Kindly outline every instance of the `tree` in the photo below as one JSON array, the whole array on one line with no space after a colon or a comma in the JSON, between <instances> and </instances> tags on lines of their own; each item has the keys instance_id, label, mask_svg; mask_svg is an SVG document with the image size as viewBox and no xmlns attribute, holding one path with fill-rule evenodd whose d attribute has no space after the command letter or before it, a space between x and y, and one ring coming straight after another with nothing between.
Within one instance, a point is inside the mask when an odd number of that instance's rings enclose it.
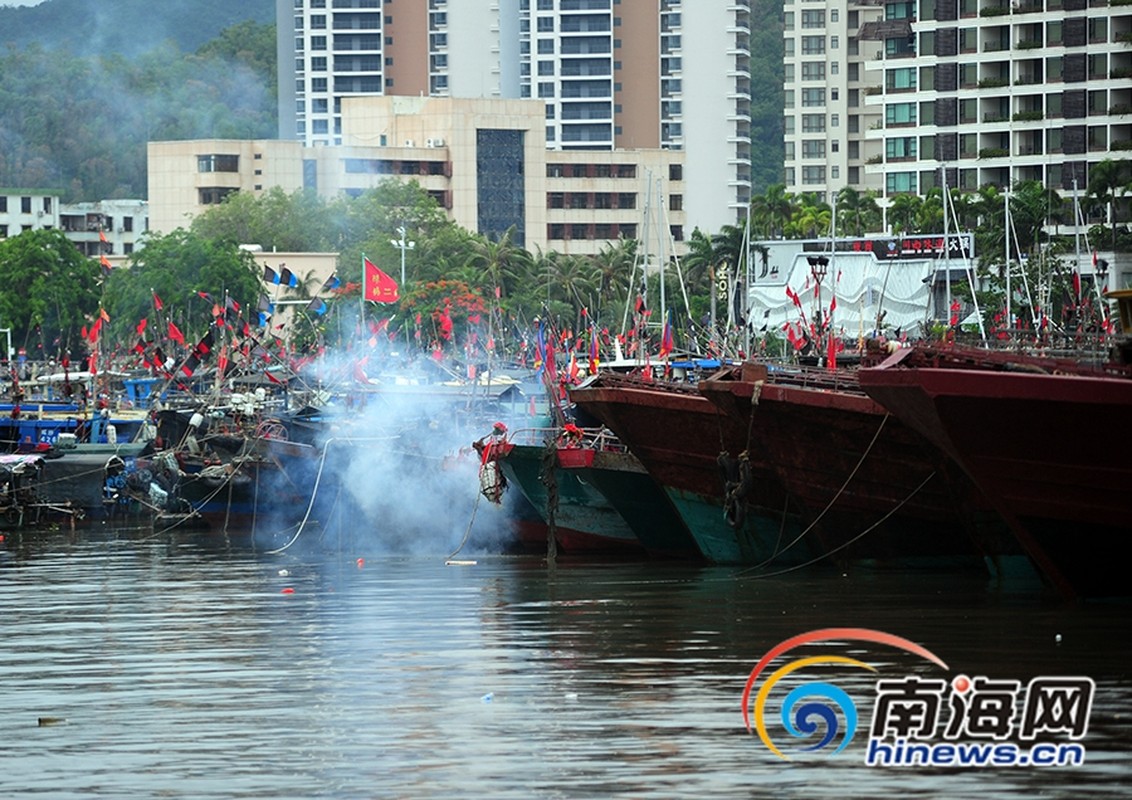
<instances>
[{"instance_id":1,"label":"tree","mask_svg":"<svg viewBox=\"0 0 1132 800\"><path fill-rule=\"evenodd\" d=\"M867 231L880 231L882 217L881 210L876 200L878 194L872 190L861 193L851 186L845 186L838 192L836 202L838 235L861 237Z\"/></svg>"},{"instance_id":2,"label":"tree","mask_svg":"<svg viewBox=\"0 0 1132 800\"><path fill-rule=\"evenodd\" d=\"M34 230L0 241L0 284L5 288L0 294L0 322L12 329L13 341L30 346L37 332L46 351L43 356L70 352L77 356L84 345L80 335L82 328L93 322L98 312L101 289L98 282L99 268L97 262L85 258L60 230Z\"/></svg>"},{"instance_id":3,"label":"tree","mask_svg":"<svg viewBox=\"0 0 1132 800\"><path fill-rule=\"evenodd\" d=\"M630 279L637 255L637 240L622 238L615 242L604 245L598 254L590 258L596 274L597 283L598 307L590 310L599 319L603 318L611 324L615 319L618 307L625 302L628 294Z\"/></svg>"},{"instance_id":4,"label":"tree","mask_svg":"<svg viewBox=\"0 0 1132 800\"><path fill-rule=\"evenodd\" d=\"M918 195L906 194L900 194L893 198L889 207L887 217L888 223L893 233L898 235L912 232L916 229L917 219L923 200Z\"/></svg>"},{"instance_id":5,"label":"tree","mask_svg":"<svg viewBox=\"0 0 1132 800\"><path fill-rule=\"evenodd\" d=\"M152 315L154 293L162 299L169 319L174 319L186 336L202 335L212 319L211 309L215 303L223 304L226 295L248 311L255 309L262 292L262 273L251 254L238 248L233 242L205 238L182 228L161 236L148 236L143 239L142 247L131 255L128 267L114 270L106 284L106 304L112 318L112 331L124 342L131 337L130 331L141 318ZM212 302L201 299L201 291L211 296Z\"/></svg>"},{"instance_id":6,"label":"tree","mask_svg":"<svg viewBox=\"0 0 1132 800\"><path fill-rule=\"evenodd\" d=\"M777 183L768 187L763 195L754 197L751 204L752 229L761 239L780 238L785 235L786 226L798 208L797 199L785 190L785 184Z\"/></svg>"},{"instance_id":7,"label":"tree","mask_svg":"<svg viewBox=\"0 0 1132 800\"><path fill-rule=\"evenodd\" d=\"M819 238L832 236L832 209L829 205L812 194L804 194L800 200L800 204L785 227L785 231L788 238Z\"/></svg>"},{"instance_id":8,"label":"tree","mask_svg":"<svg viewBox=\"0 0 1132 800\"><path fill-rule=\"evenodd\" d=\"M209 208L192 221L191 230L202 237L225 240L237 244L255 244L267 251L294 252L323 252L333 250L337 244L331 206L311 191L299 189L289 195L277 186L258 196L244 192L231 193L221 204Z\"/></svg>"},{"instance_id":9,"label":"tree","mask_svg":"<svg viewBox=\"0 0 1132 800\"><path fill-rule=\"evenodd\" d=\"M470 240L471 254L466 263L475 269L479 276L477 284L483 288L488 296L495 296L504 299L510 296L516 277L524 274L523 265L530 261L530 254L512 241L517 227L512 226L495 241L486 236L476 235Z\"/></svg>"}]
</instances>

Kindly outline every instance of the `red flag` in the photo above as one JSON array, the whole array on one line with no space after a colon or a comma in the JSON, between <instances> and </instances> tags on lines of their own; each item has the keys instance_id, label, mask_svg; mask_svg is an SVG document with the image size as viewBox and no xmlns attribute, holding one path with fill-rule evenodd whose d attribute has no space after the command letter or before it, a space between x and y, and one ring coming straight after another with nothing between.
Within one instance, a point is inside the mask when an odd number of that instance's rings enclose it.
<instances>
[{"instance_id":1,"label":"red flag","mask_svg":"<svg viewBox=\"0 0 1132 800\"><path fill-rule=\"evenodd\" d=\"M269 371L265 370L264 373L267 378L273 383L282 385L282 381L277 378Z\"/></svg>"},{"instance_id":2,"label":"red flag","mask_svg":"<svg viewBox=\"0 0 1132 800\"><path fill-rule=\"evenodd\" d=\"M153 293L153 299L155 310L160 311L163 307L163 303L160 297L155 293Z\"/></svg>"},{"instance_id":3,"label":"red flag","mask_svg":"<svg viewBox=\"0 0 1132 800\"><path fill-rule=\"evenodd\" d=\"M112 270L112 266L108 259L107 259L105 255L100 255L100 265L103 272L104 276L109 276Z\"/></svg>"},{"instance_id":4,"label":"red flag","mask_svg":"<svg viewBox=\"0 0 1132 800\"><path fill-rule=\"evenodd\" d=\"M143 336L147 326L147 318L142 318L139 322L136 327L136 331L139 336Z\"/></svg>"},{"instance_id":5,"label":"red flag","mask_svg":"<svg viewBox=\"0 0 1132 800\"><path fill-rule=\"evenodd\" d=\"M184 346L185 344L185 339L183 334L175 324L171 321L168 322L168 335L170 339Z\"/></svg>"},{"instance_id":6,"label":"red flag","mask_svg":"<svg viewBox=\"0 0 1132 800\"><path fill-rule=\"evenodd\" d=\"M665 322L662 332L659 354L661 358L665 358L672 352L674 344L673 339L673 333L670 319Z\"/></svg>"},{"instance_id":7,"label":"red flag","mask_svg":"<svg viewBox=\"0 0 1132 800\"><path fill-rule=\"evenodd\" d=\"M363 298L370 301L387 304L399 301L399 288L397 283L375 265L367 258L363 256Z\"/></svg>"},{"instance_id":8,"label":"red flag","mask_svg":"<svg viewBox=\"0 0 1132 800\"><path fill-rule=\"evenodd\" d=\"M103 230L100 228L99 233L100 242L105 244L109 242Z\"/></svg>"}]
</instances>

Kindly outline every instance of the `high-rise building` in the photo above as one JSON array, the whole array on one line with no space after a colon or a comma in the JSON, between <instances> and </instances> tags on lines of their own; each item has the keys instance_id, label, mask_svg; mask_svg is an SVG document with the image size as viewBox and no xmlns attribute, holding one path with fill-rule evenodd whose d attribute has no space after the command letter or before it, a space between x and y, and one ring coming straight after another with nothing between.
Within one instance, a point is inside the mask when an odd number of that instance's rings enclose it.
<instances>
[{"instance_id":1,"label":"high-rise building","mask_svg":"<svg viewBox=\"0 0 1132 800\"><path fill-rule=\"evenodd\" d=\"M671 149L684 151L685 209L690 225L712 231L743 218L751 194L749 0L695 0L609 0L429 0L425 2L367 0L277 0L280 137L313 146L342 144L342 99L354 96L391 95L544 100L546 112L546 147L563 150Z\"/></svg>"},{"instance_id":2,"label":"high-rise building","mask_svg":"<svg viewBox=\"0 0 1132 800\"><path fill-rule=\"evenodd\" d=\"M871 26L884 15L879 0L839 0L827 3L785 0L784 21L784 180L786 191L796 195L811 193L831 203L842 186L851 186L861 191L881 188L881 178L865 169L866 164L876 161L882 144L866 137L866 132L879 126L882 109L866 104L866 97L881 75L871 60L873 55L858 35L863 26Z\"/></svg>"},{"instance_id":3,"label":"high-rise building","mask_svg":"<svg viewBox=\"0 0 1132 800\"><path fill-rule=\"evenodd\" d=\"M972 192L985 185L1009 186L1019 181L1036 180L1051 188L1084 190L1092 166L1103 160L1123 158L1132 147L1132 6L1125 0L841 0L829 3L785 0L786 136L785 178L788 191L833 194L842 186L879 190L885 199L903 193L924 194L946 180L948 185Z\"/></svg>"}]
</instances>

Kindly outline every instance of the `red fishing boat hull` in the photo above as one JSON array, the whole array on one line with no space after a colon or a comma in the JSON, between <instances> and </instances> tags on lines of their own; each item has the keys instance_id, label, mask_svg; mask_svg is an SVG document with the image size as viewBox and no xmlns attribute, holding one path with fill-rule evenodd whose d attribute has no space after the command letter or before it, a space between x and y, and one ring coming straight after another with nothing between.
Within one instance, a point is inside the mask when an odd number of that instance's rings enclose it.
<instances>
[{"instance_id":1,"label":"red fishing boat hull","mask_svg":"<svg viewBox=\"0 0 1132 800\"><path fill-rule=\"evenodd\" d=\"M848 560L866 559L896 565L992 567L994 573L1002 569L999 559L1021 554L1002 522L961 469L920 434L909 428L861 391L855 372L775 368L749 363L740 369L727 370L700 384L700 391L739 425L749 430L752 443L764 452L787 492L805 507L805 519L813 523L827 550L839 552Z\"/></svg>"},{"instance_id":2,"label":"red fishing boat hull","mask_svg":"<svg viewBox=\"0 0 1132 800\"><path fill-rule=\"evenodd\" d=\"M1117 549L1132 530L1132 461L1128 456L1132 438L1127 422L1132 406L1132 380L1100 374L1066 374L1062 368L1043 373L1034 362L1020 363L1009 371L997 362L985 368L914 366L904 369L899 356L876 368L861 371L861 384L871 396L950 455L966 470L1016 531L1019 540L1057 588L1069 594L1092 596L1128 593L1126 571Z\"/></svg>"},{"instance_id":3,"label":"red fishing boat hull","mask_svg":"<svg viewBox=\"0 0 1132 800\"><path fill-rule=\"evenodd\" d=\"M639 460L668 495L705 558L716 563L762 564L780 566L805 562L814 557L808 541L785 552L782 547L797 532L797 518L775 473L758 452L747 448L747 430L727 417L691 385L652 383L622 376L604 375L597 380L569 390L571 399L580 409L608 426ZM722 454L733 465L742 452L749 451L749 489L737 500L728 501L720 462Z\"/></svg>"}]
</instances>

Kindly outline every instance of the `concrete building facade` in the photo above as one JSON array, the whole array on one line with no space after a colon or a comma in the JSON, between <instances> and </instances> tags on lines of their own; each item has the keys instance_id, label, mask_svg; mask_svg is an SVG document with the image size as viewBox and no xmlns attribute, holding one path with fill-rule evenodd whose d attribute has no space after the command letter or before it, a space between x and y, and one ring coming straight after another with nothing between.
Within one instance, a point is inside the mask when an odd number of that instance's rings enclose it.
<instances>
[{"instance_id":1,"label":"concrete building facade","mask_svg":"<svg viewBox=\"0 0 1132 800\"><path fill-rule=\"evenodd\" d=\"M260 194L276 186L289 193L305 187L324 196L357 195L390 178L416 181L459 226L496 238L514 225L516 240L528 249L592 255L619 238L638 239L647 218L677 252L686 234L682 151L661 149L585 151L559 151L546 149L543 104L536 100L461 100L453 98L375 96L344 99L342 145L305 147L297 141L248 141L206 140L149 143L150 227L162 233L183 225L234 190Z\"/></svg>"}]
</instances>

